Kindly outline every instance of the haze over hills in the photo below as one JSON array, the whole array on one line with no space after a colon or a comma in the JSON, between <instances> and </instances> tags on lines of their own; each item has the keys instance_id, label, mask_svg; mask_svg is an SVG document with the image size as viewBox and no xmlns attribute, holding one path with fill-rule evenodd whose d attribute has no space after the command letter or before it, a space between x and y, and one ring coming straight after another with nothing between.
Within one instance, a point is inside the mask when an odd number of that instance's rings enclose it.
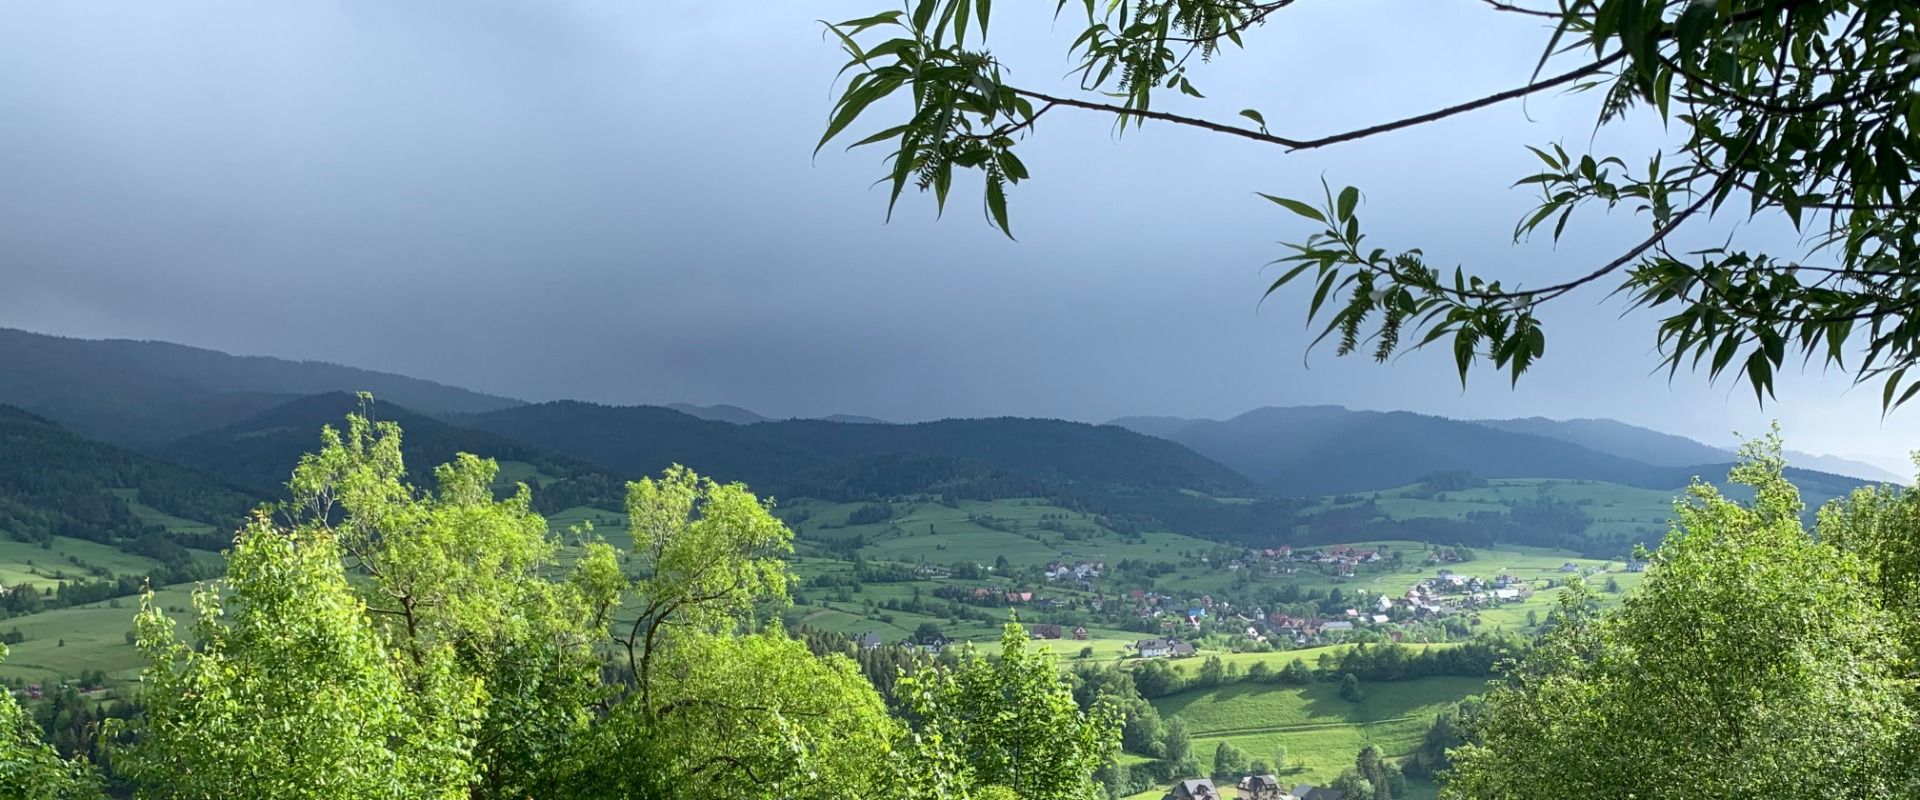
<instances>
[{"instance_id":1,"label":"haze over hills","mask_svg":"<svg viewBox=\"0 0 1920 800\"><path fill-rule=\"evenodd\" d=\"M729 404L699 405L684 403L669 403L663 407L704 420L746 425L778 420L739 406ZM864 415L844 414L831 414L815 418L821 421L855 424L887 424L886 420Z\"/></svg>"},{"instance_id":2,"label":"haze over hills","mask_svg":"<svg viewBox=\"0 0 1920 800\"><path fill-rule=\"evenodd\" d=\"M1642 488L1679 489L1696 476L1717 481L1725 476L1734 454L1687 439L1608 420L1553 421L1549 420L1466 421L1406 412L1356 411L1337 406L1264 407L1224 421L1160 417L1133 417L1114 420L1112 424L1177 441L1252 478L1273 493L1319 495L1378 490L1413 484L1436 472L1465 471L1492 478L1557 478L1604 481ZM1860 481L1844 476L1794 468L1824 497L1842 493Z\"/></svg>"},{"instance_id":3,"label":"haze over hills","mask_svg":"<svg viewBox=\"0 0 1920 800\"><path fill-rule=\"evenodd\" d=\"M1725 461L1737 451L1713 446L1692 439L1606 419L1553 420L1539 417L1504 420L1475 420L1478 424L1509 431L1544 436L1574 443L1594 450L1661 466L1688 466ZM1816 455L1788 449L1785 454L1790 464L1802 468L1848 476L1870 481L1904 484L1911 482L1911 476L1903 476L1871 464L1829 455Z\"/></svg>"},{"instance_id":4,"label":"haze over hills","mask_svg":"<svg viewBox=\"0 0 1920 800\"><path fill-rule=\"evenodd\" d=\"M130 446L149 446L249 417L298 397L327 392L371 391L379 397L428 414L477 413L515 406L520 402L410 377L325 363L256 356L236 356L211 350L155 341L71 339L0 327L0 401L55 420L90 437Z\"/></svg>"}]
</instances>

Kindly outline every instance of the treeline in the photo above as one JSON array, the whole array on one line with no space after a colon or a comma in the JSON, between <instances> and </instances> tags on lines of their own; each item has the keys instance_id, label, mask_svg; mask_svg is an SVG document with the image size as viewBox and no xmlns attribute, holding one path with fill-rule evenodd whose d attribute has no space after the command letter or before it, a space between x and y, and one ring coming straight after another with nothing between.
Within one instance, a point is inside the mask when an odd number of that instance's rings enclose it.
<instances>
[{"instance_id":1,"label":"treeline","mask_svg":"<svg viewBox=\"0 0 1920 800\"><path fill-rule=\"evenodd\" d=\"M1349 676L1366 682L1387 682L1444 676L1471 677L1495 677L1503 663L1523 657L1530 650L1527 641L1515 634L1480 634L1470 641L1444 647L1413 648L1399 643L1357 644L1342 650L1338 655L1323 651L1312 664L1298 656L1276 670L1263 660L1242 671L1237 664L1227 665L1217 656L1209 656L1190 676L1163 659L1140 662L1132 671L1132 684L1142 698L1155 699L1187 691L1201 691L1239 683L1305 685L1317 682L1340 682Z\"/></svg>"}]
</instances>

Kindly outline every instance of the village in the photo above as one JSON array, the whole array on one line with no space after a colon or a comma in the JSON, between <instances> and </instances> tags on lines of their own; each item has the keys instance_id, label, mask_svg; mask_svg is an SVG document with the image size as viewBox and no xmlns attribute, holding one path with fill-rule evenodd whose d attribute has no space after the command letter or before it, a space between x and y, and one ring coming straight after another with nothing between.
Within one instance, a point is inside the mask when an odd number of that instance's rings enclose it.
<instances>
[{"instance_id":1,"label":"village","mask_svg":"<svg viewBox=\"0 0 1920 800\"><path fill-rule=\"evenodd\" d=\"M1033 639L1080 641L1109 638L1116 629L1151 634L1122 644L1123 655L1137 659L1184 658L1205 649L1233 652L1288 650L1346 643L1451 641L1470 636L1483 611L1529 602L1541 588L1597 572L1569 561L1561 564L1553 577L1523 576L1502 568L1474 571L1474 554L1465 548L1429 546L1424 550L1382 544L1369 546L1279 547L1193 554L1186 559L1187 567L1232 577L1235 582L1219 591L1185 596L1154 588L1153 571L1175 566L1161 563L1147 569L1134 562L1109 563L1099 559L1059 559L1031 567L1026 582L1008 564L959 570L919 565L916 575L940 577L932 596L981 609L1011 609L1024 620ZM945 637L915 637L903 643L936 654L952 643ZM891 642L870 631L857 638L868 648ZM1393 586L1393 575L1406 575L1410 585L1390 590L1365 587ZM956 573L981 575L978 583L945 577ZM1627 560L1625 572L1640 572L1645 563ZM1012 585L989 580L1004 575Z\"/></svg>"}]
</instances>

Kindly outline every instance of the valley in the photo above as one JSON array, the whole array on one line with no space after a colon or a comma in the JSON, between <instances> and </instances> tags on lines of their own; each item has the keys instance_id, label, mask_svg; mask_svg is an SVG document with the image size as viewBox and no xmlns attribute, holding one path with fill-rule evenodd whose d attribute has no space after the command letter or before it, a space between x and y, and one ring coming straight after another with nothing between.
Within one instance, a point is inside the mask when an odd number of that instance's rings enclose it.
<instances>
[{"instance_id":1,"label":"valley","mask_svg":"<svg viewBox=\"0 0 1920 800\"><path fill-rule=\"evenodd\" d=\"M179 624L189 621L192 587L220 577L222 547L244 508L284 497L286 478L328 427L361 410L404 429L402 450L416 481L460 452L498 460L494 492L504 497L525 486L561 550L555 569L570 568L588 540L632 550L624 508L626 482L682 462L723 481L746 480L793 533L788 606L776 610L786 629L802 636L838 636L850 647L949 660L967 648L994 655L1004 623L1014 617L1080 681L1118 669L1163 720L1181 720L1202 763L1223 743L1259 757L1285 753L1275 772L1294 782L1333 780L1366 745L1394 759L1414 758L1437 714L1482 691L1495 674L1492 654L1524 646L1552 616L1569 581L1584 581L1602 608L1620 603L1645 577L1634 548L1656 546L1669 527L1675 499L1692 476L1724 477L1725 465L1656 465L1511 427L1390 414L1392 436L1349 443L1328 435L1350 412L1304 409L1308 428L1267 429L1264 461L1248 462L1221 443L1255 434L1136 420L1102 427L1054 420L952 420L903 426L875 421L768 420L740 409L618 407L563 403L422 411L336 390L287 400L159 442L144 434L103 441L69 431L60 418L106 431L97 406L37 405L48 416L0 409L0 531L0 634L11 648L0 681L28 702L71 688L95 704L137 697L144 660L132 645L131 622L142 586L154 585L156 605ZM1846 476L1804 473L1810 507L1862 483ZM1328 466L1294 492L1288 460ZM1119 755L1144 775L1157 763L1144 744ZM1408 672L1368 664L1435 658L1463 653ZM1430 797L1434 784L1410 776L1407 796ZM1560 466L1524 475L1542 457ZM616 610L616 627L638 609Z\"/></svg>"}]
</instances>

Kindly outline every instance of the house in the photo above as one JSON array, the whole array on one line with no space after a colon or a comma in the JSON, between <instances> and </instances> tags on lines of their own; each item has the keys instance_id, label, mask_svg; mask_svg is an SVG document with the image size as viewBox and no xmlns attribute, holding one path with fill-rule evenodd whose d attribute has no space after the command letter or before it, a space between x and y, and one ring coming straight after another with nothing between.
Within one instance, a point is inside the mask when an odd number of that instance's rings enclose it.
<instances>
[{"instance_id":1,"label":"house","mask_svg":"<svg viewBox=\"0 0 1920 800\"><path fill-rule=\"evenodd\" d=\"M1039 624L1032 627L1031 638L1056 640L1062 638L1062 626L1055 624Z\"/></svg>"},{"instance_id":2,"label":"house","mask_svg":"<svg viewBox=\"0 0 1920 800\"><path fill-rule=\"evenodd\" d=\"M862 650L873 650L882 646L884 642L881 636L875 632L867 632L855 638L855 642Z\"/></svg>"},{"instance_id":3,"label":"house","mask_svg":"<svg viewBox=\"0 0 1920 800\"><path fill-rule=\"evenodd\" d=\"M1196 650L1192 644L1185 642L1171 642L1169 656L1177 658L1191 656L1195 654Z\"/></svg>"},{"instance_id":4,"label":"house","mask_svg":"<svg viewBox=\"0 0 1920 800\"><path fill-rule=\"evenodd\" d=\"M1284 791L1276 776L1269 774L1250 775L1243 778L1237 786L1241 800L1278 800Z\"/></svg>"},{"instance_id":5,"label":"house","mask_svg":"<svg viewBox=\"0 0 1920 800\"><path fill-rule=\"evenodd\" d=\"M1577 572L1580 568L1574 562L1564 562L1559 569L1560 572L1567 573Z\"/></svg>"},{"instance_id":6,"label":"house","mask_svg":"<svg viewBox=\"0 0 1920 800\"><path fill-rule=\"evenodd\" d=\"M1220 800L1220 796L1211 781L1203 779L1182 780L1174 785L1162 800Z\"/></svg>"},{"instance_id":7,"label":"house","mask_svg":"<svg viewBox=\"0 0 1920 800\"><path fill-rule=\"evenodd\" d=\"M1330 621L1325 623L1321 626L1321 630L1326 633L1343 632L1349 632L1353 630L1354 626L1352 622L1342 620L1340 621Z\"/></svg>"},{"instance_id":8,"label":"house","mask_svg":"<svg viewBox=\"0 0 1920 800\"><path fill-rule=\"evenodd\" d=\"M1135 646L1136 653L1142 658L1154 658L1168 656L1171 652L1171 642L1161 639L1150 639L1137 642Z\"/></svg>"},{"instance_id":9,"label":"house","mask_svg":"<svg viewBox=\"0 0 1920 800\"><path fill-rule=\"evenodd\" d=\"M1638 560L1629 560L1626 564L1625 568L1628 573L1642 573L1646 571L1648 565L1646 561Z\"/></svg>"},{"instance_id":10,"label":"house","mask_svg":"<svg viewBox=\"0 0 1920 800\"><path fill-rule=\"evenodd\" d=\"M1084 627L1077 627L1073 629L1072 633L1074 640L1084 641L1089 638L1089 631Z\"/></svg>"}]
</instances>

